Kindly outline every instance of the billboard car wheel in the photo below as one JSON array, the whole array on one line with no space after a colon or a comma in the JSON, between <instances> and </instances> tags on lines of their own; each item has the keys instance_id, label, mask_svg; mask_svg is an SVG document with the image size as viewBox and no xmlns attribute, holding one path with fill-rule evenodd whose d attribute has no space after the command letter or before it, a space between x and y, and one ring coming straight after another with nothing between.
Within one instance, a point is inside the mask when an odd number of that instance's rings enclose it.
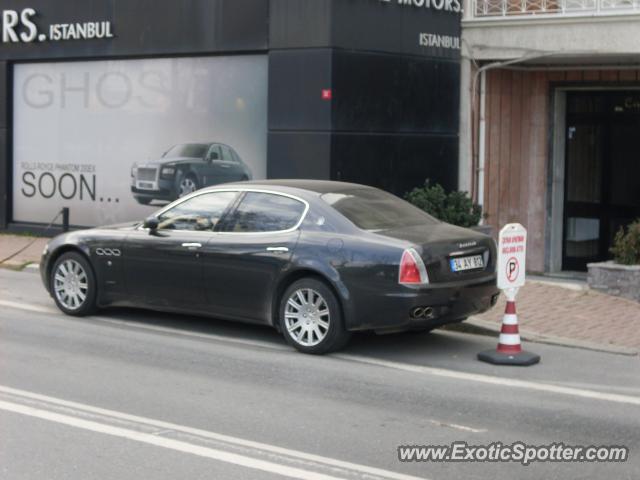
<instances>
[{"instance_id":1,"label":"billboard car wheel","mask_svg":"<svg viewBox=\"0 0 640 480\"><path fill-rule=\"evenodd\" d=\"M92 267L82 254L75 252L69 252L61 255L56 261L51 271L50 282L52 294L58 308L66 314L76 316L83 316L91 314L96 308L96 296L97 290L95 278Z\"/></svg>"},{"instance_id":2,"label":"billboard car wheel","mask_svg":"<svg viewBox=\"0 0 640 480\"><path fill-rule=\"evenodd\" d=\"M193 175L189 174L180 181L179 188L178 196L179 198L194 192L199 189L197 179Z\"/></svg>"},{"instance_id":3,"label":"billboard car wheel","mask_svg":"<svg viewBox=\"0 0 640 480\"><path fill-rule=\"evenodd\" d=\"M340 306L334 293L321 281L311 278L304 278L293 283L285 292L281 299L279 312L281 329L286 341L300 352L312 354L323 354L340 349L348 342L350 335L344 327Z\"/></svg>"}]
</instances>

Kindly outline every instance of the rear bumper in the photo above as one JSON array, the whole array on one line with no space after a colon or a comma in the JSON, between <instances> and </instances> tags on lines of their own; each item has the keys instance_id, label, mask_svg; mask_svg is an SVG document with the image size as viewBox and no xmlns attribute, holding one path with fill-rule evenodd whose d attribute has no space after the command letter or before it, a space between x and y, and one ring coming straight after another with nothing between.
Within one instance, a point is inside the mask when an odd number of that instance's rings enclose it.
<instances>
[{"instance_id":1,"label":"rear bumper","mask_svg":"<svg viewBox=\"0 0 640 480\"><path fill-rule=\"evenodd\" d=\"M385 293L379 296L370 297L354 312L354 316L348 326L349 330L406 330L437 327L445 324L458 322L469 316L487 311L495 305L499 294L494 276L483 281L463 284L448 284L426 288L416 289L407 288L403 290ZM416 318L411 314L418 307L422 308L429 307L431 314L425 317Z\"/></svg>"}]
</instances>

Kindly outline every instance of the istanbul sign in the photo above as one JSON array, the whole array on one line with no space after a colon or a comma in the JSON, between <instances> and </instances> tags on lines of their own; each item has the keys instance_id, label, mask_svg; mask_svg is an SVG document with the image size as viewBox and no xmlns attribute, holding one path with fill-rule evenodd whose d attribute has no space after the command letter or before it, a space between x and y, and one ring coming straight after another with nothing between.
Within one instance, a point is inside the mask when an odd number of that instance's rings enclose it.
<instances>
[{"instance_id":1,"label":"istanbul sign","mask_svg":"<svg viewBox=\"0 0 640 480\"><path fill-rule=\"evenodd\" d=\"M51 24L45 32L41 31L33 20L38 15L35 9L28 7L19 11L13 10L2 10L2 43L25 43L51 41L72 40L93 39L114 38L111 21L96 21L77 23L65 23Z\"/></svg>"}]
</instances>

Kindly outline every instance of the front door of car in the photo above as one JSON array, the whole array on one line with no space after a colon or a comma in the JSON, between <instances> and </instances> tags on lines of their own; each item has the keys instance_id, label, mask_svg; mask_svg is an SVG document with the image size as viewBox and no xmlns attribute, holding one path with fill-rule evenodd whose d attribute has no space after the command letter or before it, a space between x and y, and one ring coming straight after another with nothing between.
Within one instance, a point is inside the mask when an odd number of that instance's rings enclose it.
<instances>
[{"instance_id":1,"label":"front door of car","mask_svg":"<svg viewBox=\"0 0 640 480\"><path fill-rule=\"evenodd\" d=\"M227 317L268 324L271 319L271 302L277 280L288 266L299 237L298 226L307 208L306 202L284 195L261 192L246 192L236 208L226 219L219 232L213 236L203 248L204 282L205 296L211 312Z\"/></svg>"},{"instance_id":2,"label":"front door of car","mask_svg":"<svg viewBox=\"0 0 640 480\"><path fill-rule=\"evenodd\" d=\"M223 153L219 144L213 144L210 148L205 158L205 162L201 169L202 173L200 181L200 187L216 185L230 181L232 173L232 166L223 158Z\"/></svg>"},{"instance_id":3,"label":"front door of car","mask_svg":"<svg viewBox=\"0 0 640 480\"><path fill-rule=\"evenodd\" d=\"M126 239L124 248L126 285L129 295L138 301L158 306L199 309L205 302L205 293L202 285L203 275L201 256L201 248L206 245L218 223L237 196L238 192L210 192L191 197L157 215L158 229L139 229L131 233Z\"/></svg>"}]
</instances>

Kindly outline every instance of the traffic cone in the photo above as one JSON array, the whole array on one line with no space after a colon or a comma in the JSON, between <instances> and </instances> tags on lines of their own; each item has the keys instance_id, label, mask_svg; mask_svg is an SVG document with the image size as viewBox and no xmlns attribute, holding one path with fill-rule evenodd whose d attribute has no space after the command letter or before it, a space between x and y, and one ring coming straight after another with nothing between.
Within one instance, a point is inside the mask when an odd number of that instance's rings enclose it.
<instances>
[{"instance_id":1,"label":"traffic cone","mask_svg":"<svg viewBox=\"0 0 640 480\"><path fill-rule=\"evenodd\" d=\"M488 350L478 354L478 359L485 362L497 365L507 365L528 366L536 364L540 361L540 356L536 354L522 350L518 326L518 322L514 294L507 294L507 301L497 348L496 350Z\"/></svg>"}]
</instances>

